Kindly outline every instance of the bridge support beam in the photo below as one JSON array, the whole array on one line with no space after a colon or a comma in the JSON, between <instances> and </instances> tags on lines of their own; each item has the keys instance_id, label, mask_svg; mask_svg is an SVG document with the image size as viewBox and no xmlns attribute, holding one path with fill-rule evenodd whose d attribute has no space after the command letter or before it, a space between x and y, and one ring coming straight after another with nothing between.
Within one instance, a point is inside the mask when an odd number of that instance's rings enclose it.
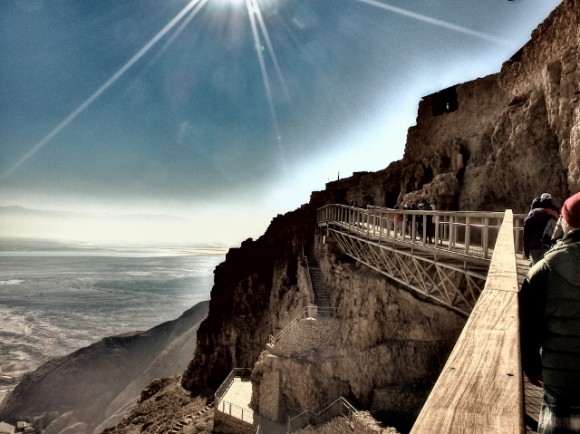
<instances>
[{"instance_id":1,"label":"bridge support beam","mask_svg":"<svg viewBox=\"0 0 580 434\"><path fill-rule=\"evenodd\" d=\"M330 233L345 253L360 262L401 284L466 316L470 313L477 299L485 284L487 270L477 265L471 264L467 261L462 262L451 258L437 258L432 249L418 252L416 248L410 248L404 245L379 243L371 241L349 233L329 228Z\"/></svg>"}]
</instances>

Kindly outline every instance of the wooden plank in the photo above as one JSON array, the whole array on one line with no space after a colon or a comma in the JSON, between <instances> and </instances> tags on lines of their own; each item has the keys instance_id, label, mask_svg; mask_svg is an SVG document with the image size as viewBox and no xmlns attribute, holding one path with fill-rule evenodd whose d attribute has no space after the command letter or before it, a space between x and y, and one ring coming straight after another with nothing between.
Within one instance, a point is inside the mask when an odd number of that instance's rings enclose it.
<instances>
[{"instance_id":1,"label":"wooden plank","mask_svg":"<svg viewBox=\"0 0 580 434\"><path fill-rule=\"evenodd\" d=\"M518 288L513 233L513 213L507 209L498 237L485 287L458 340L410 434L499 433L515 433L520 434L524 433L523 412L523 390L520 355L517 292Z\"/></svg>"}]
</instances>

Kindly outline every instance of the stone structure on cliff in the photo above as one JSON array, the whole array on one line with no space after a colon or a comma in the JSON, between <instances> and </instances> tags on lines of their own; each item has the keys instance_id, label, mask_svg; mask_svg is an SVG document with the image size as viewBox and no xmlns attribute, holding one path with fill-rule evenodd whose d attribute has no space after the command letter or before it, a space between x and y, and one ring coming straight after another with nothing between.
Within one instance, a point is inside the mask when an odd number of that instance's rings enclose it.
<instances>
[{"instance_id":1,"label":"stone structure on cliff","mask_svg":"<svg viewBox=\"0 0 580 434\"><path fill-rule=\"evenodd\" d=\"M415 201L424 194L440 209L481 210L503 211L506 207L520 213L528 209L532 198L548 190L560 203L571 193L580 190L580 44L579 7L577 1L565 1L532 33L532 39L506 62L499 73L454 86L423 98L419 105L417 124L409 129L404 157L381 172L357 173L353 177L327 184L327 191L320 193L329 199L353 201L364 205L393 206L397 203Z\"/></svg>"},{"instance_id":2,"label":"stone structure on cliff","mask_svg":"<svg viewBox=\"0 0 580 434\"><path fill-rule=\"evenodd\" d=\"M417 299L378 276L351 263L335 251L324 249L319 251L334 307L338 308L338 337L332 352L327 341L319 357L313 349L294 345L262 352L268 336L282 329L309 301L308 291L299 284L298 271L302 247L314 244L315 211L321 204L354 201L362 205L388 206L410 202L426 196L439 209L484 210L526 212L533 197L548 190L558 203L580 188L580 67L579 63L580 3L576 0L565 0L534 32L530 41L502 66L500 73L457 85L423 98L419 105L417 124L409 129L404 158L381 171L355 173L352 177L329 183L324 191L312 193L310 203L291 213L277 217L262 238L247 242L229 254L225 262L217 270L207 325L199 330L197 351L183 379L183 386L192 390L215 388L233 367L255 367L254 407L279 421L304 409L317 410L341 394L388 420L412 416L396 406L394 396L408 396L410 410L437 374L425 366L439 366L461 326L461 320L443 309ZM278 394L266 398L265 393Z\"/></svg>"}]
</instances>

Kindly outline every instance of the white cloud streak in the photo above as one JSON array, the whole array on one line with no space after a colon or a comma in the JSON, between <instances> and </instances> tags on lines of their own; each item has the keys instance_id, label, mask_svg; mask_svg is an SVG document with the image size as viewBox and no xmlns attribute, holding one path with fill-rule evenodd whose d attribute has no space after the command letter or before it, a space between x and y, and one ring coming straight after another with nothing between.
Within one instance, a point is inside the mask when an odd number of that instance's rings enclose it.
<instances>
[{"instance_id":1,"label":"white cloud streak","mask_svg":"<svg viewBox=\"0 0 580 434\"><path fill-rule=\"evenodd\" d=\"M467 35L473 36L479 38L503 45L507 45L510 46L514 44L511 41L471 29L431 17L417 13L381 2L374 0L357 0L360 2L404 16L420 21L436 26Z\"/></svg>"}]
</instances>

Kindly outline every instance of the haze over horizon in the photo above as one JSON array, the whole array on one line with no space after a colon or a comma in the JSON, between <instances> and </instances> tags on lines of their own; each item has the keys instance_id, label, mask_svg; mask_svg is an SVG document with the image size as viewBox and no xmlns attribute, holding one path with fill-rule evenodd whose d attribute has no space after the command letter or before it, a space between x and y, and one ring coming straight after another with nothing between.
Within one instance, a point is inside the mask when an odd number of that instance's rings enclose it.
<instances>
[{"instance_id":1,"label":"haze over horizon","mask_svg":"<svg viewBox=\"0 0 580 434\"><path fill-rule=\"evenodd\" d=\"M7 0L0 3L0 93L0 207L16 206L54 212L62 216L58 222L9 217L0 212L0 236L37 235L112 240L218 242L234 245L249 237L258 238L276 214L287 212L308 201L310 192L323 189L326 182L360 171L377 171L403 156L407 129L414 125L421 96L493 73L530 39L531 32L559 4L561 0L443 0L427 1L331 0L306 2L298 0L141 0L85 2L77 0ZM114 224L123 215L168 216ZM87 218L73 221L75 213L81 213Z\"/></svg>"}]
</instances>

